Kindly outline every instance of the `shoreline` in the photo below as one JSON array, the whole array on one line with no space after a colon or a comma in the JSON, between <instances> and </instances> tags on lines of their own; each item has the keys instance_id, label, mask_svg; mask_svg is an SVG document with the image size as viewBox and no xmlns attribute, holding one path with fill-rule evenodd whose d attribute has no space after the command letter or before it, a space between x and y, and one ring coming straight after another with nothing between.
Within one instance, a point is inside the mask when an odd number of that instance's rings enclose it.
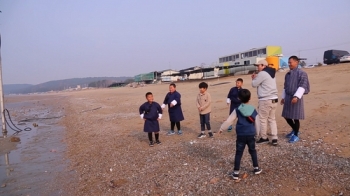
<instances>
[{"instance_id":1,"label":"shoreline","mask_svg":"<svg viewBox=\"0 0 350 196\"><path fill-rule=\"evenodd\" d=\"M32 101L39 98L48 102L39 102L42 106L53 107L58 111L63 110L65 117L58 121L58 126L63 126L64 130L60 134L60 146L65 146L64 150L60 151L63 155L61 162L56 164L65 170L57 174L50 190L57 190L56 194L79 195L239 195L245 194L248 187L251 194L272 195L297 195L306 196L315 195L350 194L350 166L349 162L350 152L350 117L346 115L350 108L348 96L350 89L345 83L350 72L349 64L306 69L311 83L311 93L305 97L306 120L301 121L301 141L290 145L284 137L289 131L288 125L280 115L282 107L278 106L276 113L278 129L279 143L277 147L261 144L257 146L259 163L264 171L261 175L251 174L251 161L248 152L244 152L241 164L241 175L248 175L237 184L226 175L233 167L235 144L235 132L225 132L221 135L214 135L214 139L197 139L199 128L198 113L194 105L198 89L198 82L177 83L177 89L182 95L183 111L185 118L181 125L184 132L183 136L166 136L169 126L168 113L165 109L160 124L160 139L163 144L149 148L147 136L142 130L143 121L139 119L138 108L145 101L144 94L149 91L153 93L156 102L161 104L170 84L154 84L136 88L129 87L69 92L52 95L28 96L24 101ZM244 79L243 87L252 91L251 105L257 106L256 89L251 88L250 75L240 75L221 79L217 81L207 81L209 85L208 91L212 97L211 127L218 129L228 115L226 100L227 93L238 76ZM284 72L278 72L276 77L279 93L283 84ZM41 145L46 141L37 139L36 145Z\"/></svg>"},{"instance_id":2,"label":"shoreline","mask_svg":"<svg viewBox=\"0 0 350 196\"><path fill-rule=\"evenodd\" d=\"M32 131L23 131L14 136L22 141L14 143L12 142L8 143L4 140L8 140L13 136L14 132L10 127L7 127L8 133L7 138L1 139L2 144L9 144L15 147L3 149L5 154L1 155L0 162L1 160L0 169L3 174L0 179L1 185L0 192L9 195L27 194L32 195L61 195L67 192L63 189L68 189L67 180L63 179L63 176L67 176L64 171L66 171L69 163L65 158L66 147L63 143L65 128L60 125L61 119L50 119L50 116L59 114L63 112L59 107L60 102L63 102L62 97L49 97L29 96L25 97L21 97L5 103L6 108L10 110L11 117L16 126L22 129L26 127L30 127ZM26 119L34 119L32 120L23 122L18 126L18 123ZM34 128L33 123L39 124ZM72 175L67 179L74 179Z\"/></svg>"}]
</instances>

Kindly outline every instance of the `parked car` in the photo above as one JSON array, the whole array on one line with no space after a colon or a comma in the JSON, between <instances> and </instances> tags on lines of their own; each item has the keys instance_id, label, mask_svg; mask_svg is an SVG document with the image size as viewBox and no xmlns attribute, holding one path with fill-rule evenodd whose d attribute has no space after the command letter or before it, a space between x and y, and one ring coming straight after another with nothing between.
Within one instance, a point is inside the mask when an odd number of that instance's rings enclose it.
<instances>
[{"instance_id":1,"label":"parked car","mask_svg":"<svg viewBox=\"0 0 350 196\"><path fill-rule=\"evenodd\" d=\"M305 68L314 68L316 66L312 64L313 65L309 65L303 67Z\"/></svg>"},{"instance_id":2,"label":"parked car","mask_svg":"<svg viewBox=\"0 0 350 196\"><path fill-rule=\"evenodd\" d=\"M329 64L340 63L340 58L344 56L344 55L348 55L349 53L348 51L338 50L328 50L324 52L324 63L328 65Z\"/></svg>"},{"instance_id":3,"label":"parked car","mask_svg":"<svg viewBox=\"0 0 350 196\"><path fill-rule=\"evenodd\" d=\"M350 62L350 54L346 55L344 55L344 56L340 58L340 62Z\"/></svg>"}]
</instances>

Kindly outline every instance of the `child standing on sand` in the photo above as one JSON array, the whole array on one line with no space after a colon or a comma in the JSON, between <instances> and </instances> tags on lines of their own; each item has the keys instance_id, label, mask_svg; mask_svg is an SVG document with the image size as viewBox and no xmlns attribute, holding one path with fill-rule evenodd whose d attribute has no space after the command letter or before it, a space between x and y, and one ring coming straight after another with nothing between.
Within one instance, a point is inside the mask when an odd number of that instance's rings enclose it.
<instances>
[{"instance_id":1,"label":"child standing on sand","mask_svg":"<svg viewBox=\"0 0 350 196\"><path fill-rule=\"evenodd\" d=\"M236 142L236 149L234 165L234 171L229 175L235 180L239 179L239 174L241 158L242 158L245 147L247 145L252 159L254 170L254 174L259 174L263 171L259 167L258 163L257 152L255 148L255 141L256 127L259 121L256 110L253 105L248 105L251 95L250 91L246 89L242 89L238 94L239 98L242 102L238 108L233 110L233 111L225 122L221 126L219 132L220 133L227 129L230 124L231 126L235 119L237 119L236 130L237 139Z\"/></svg>"},{"instance_id":2,"label":"child standing on sand","mask_svg":"<svg viewBox=\"0 0 350 196\"><path fill-rule=\"evenodd\" d=\"M236 86L231 88L227 96L227 105L231 106L230 107L229 112L229 116L233 111L233 110L237 108L241 103L241 102L238 98L238 94L239 92L242 88L243 83L243 79L242 78L238 78L236 81ZM232 129L232 125L230 125L228 129L229 133Z\"/></svg>"},{"instance_id":3,"label":"child standing on sand","mask_svg":"<svg viewBox=\"0 0 350 196\"><path fill-rule=\"evenodd\" d=\"M174 135L175 133L174 129L176 124L176 126L178 130L178 135L182 135L183 133L181 130L180 121L184 120L184 117L182 112L181 103L181 94L176 91L176 85L173 83L172 82L169 86L169 91L165 97L164 101L161 107L163 110L165 107L165 105L168 105L168 111L171 124L171 128L167 134L168 135Z\"/></svg>"},{"instance_id":4,"label":"child standing on sand","mask_svg":"<svg viewBox=\"0 0 350 196\"><path fill-rule=\"evenodd\" d=\"M154 145L152 133L154 132L155 138L155 143L159 145L161 143L159 139L159 132L160 130L158 121L161 119L162 115L162 110L159 104L158 103L153 101L153 95L151 92L147 92L146 95L147 102L146 102L140 106L139 110L140 116L144 121L144 132L148 133L149 142L149 146L152 147Z\"/></svg>"},{"instance_id":5,"label":"child standing on sand","mask_svg":"<svg viewBox=\"0 0 350 196\"><path fill-rule=\"evenodd\" d=\"M208 86L208 84L204 82L201 82L199 85L199 95L198 93L196 102L199 113L200 118L201 132L198 136L198 138L201 138L206 137L205 132L205 125L207 128L209 137L212 138L213 138L213 134L211 130L210 122L211 102L211 97L209 93L207 92Z\"/></svg>"}]
</instances>

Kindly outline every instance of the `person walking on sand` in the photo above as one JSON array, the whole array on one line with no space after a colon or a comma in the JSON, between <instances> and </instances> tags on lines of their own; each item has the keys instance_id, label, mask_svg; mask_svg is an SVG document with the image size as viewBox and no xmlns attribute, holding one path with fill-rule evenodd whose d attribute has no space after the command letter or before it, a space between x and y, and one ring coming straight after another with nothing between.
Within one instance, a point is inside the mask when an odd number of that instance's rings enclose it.
<instances>
[{"instance_id":1,"label":"person walking on sand","mask_svg":"<svg viewBox=\"0 0 350 196\"><path fill-rule=\"evenodd\" d=\"M242 78L238 78L236 81L236 86L231 88L227 96L227 105L229 105L230 106L229 111L229 115L231 114L233 110L237 108L241 103L241 102L238 97L238 94L239 92L242 88L243 83L243 79ZM229 133L232 129L232 124L228 129Z\"/></svg>"},{"instance_id":2,"label":"person walking on sand","mask_svg":"<svg viewBox=\"0 0 350 196\"><path fill-rule=\"evenodd\" d=\"M298 68L299 62L299 58L296 56L291 56L288 62L290 70L285 76L284 88L282 94L282 98L281 103L283 106L282 115L286 120L289 125L292 129L290 133L285 136L289 138L289 142L292 143L299 141L299 136L300 120L305 119L304 106L303 95L310 93L310 86L307 73L302 70Z\"/></svg>"},{"instance_id":3,"label":"person walking on sand","mask_svg":"<svg viewBox=\"0 0 350 196\"><path fill-rule=\"evenodd\" d=\"M213 138L213 134L211 130L210 122L211 102L211 97L209 93L207 92L208 86L208 84L204 82L201 82L199 85L199 91L200 91L197 96L196 103L199 113L201 129L201 132L198 136L198 138L202 138L206 137L205 130L205 125L207 128L209 137L212 138Z\"/></svg>"},{"instance_id":4,"label":"person walking on sand","mask_svg":"<svg viewBox=\"0 0 350 196\"><path fill-rule=\"evenodd\" d=\"M180 121L182 121L185 119L184 118L181 106L181 94L176 91L176 85L173 83L172 82L169 86L169 91L166 95L162 105L161 107L163 110L167 104L168 106L168 111L171 124L171 127L167 135L173 135L175 134L175 130L174 129L176 124L176 126L178 131L178 135L182 135L183 133L181 129Z\"/></svg>"},{"instance_id":5,"label":"person walking on sand","mask_svg":"<svg viewBox=\"0 0 350 196\"><path fill-rule=\"evenodd\" d=\"M153 95L151 92L147 92L145 96L146 96L147 102L146 102L140 106L139 110L140 116L144 121L144 132L148 133L149 142L149 146L153 147L154 144L153 139L152 133L154 132L155 138L155 143L159 145L161 143L159 139L159 133L160 129L158 120L159 121L161 119L162 115L162 110L159 104L158 103L153 101Z\"/></svg>"},{"instance_id":6,"label":"person walking on sand","mask_svg":"<svg viewBox=\"0 0 350 196\"><path fill-rule=\"evenodd\" d=\"M228 126L232 124L236 118L237 119L236 128L236 150L234 164L234 169L230 176L235 180L239 180L239 173L241 160L245 149L246 144L248 147L248 151L251 156L253 164L253 169L254 174L260 174L263 169L259 168L258 161L257 152L255 148L255 140L256 128L259 123L257 123L259 119L257 112L253 106L248 104L250 99L251 95L250 91L246 89L242 89L239 93L239 98L242 102L242 104L232 112L226 121L222 124L220 128L219 133L220 134L225 130L227 130Z\"/></svg>"},{"instance_id":7,"label":"person walking on sand","mask_svg":"<svg viewBox=\"0 0 350 196\"><path fill-rule=\"evenodd\" d=\"M275 117L275 114L278 102L278 92L275 77L276 70L274 68L268 67L268 62L264 59L259 61L255 64L258 70L258 74L253 73L252 78L252 87L257 88L258 100L259 98L258 107L258 112L260 124L260 130L257 130L257 137L260 138L256 143L268 143L269 141L267 134L267 125L269 124L271 130L272 138L272 145L277 145L278 136L277 135L277 125Z\"/></svg>"}]
</instances>

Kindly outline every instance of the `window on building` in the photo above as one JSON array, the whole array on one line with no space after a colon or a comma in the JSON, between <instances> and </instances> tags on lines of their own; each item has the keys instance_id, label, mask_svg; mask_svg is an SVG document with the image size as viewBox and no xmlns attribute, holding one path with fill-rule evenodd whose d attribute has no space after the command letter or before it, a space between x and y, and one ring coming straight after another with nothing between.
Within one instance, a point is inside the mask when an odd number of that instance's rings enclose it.
<instances>
[{"instance_id":1,"label":"window on building","mask_svg":"<svg viewBox=\"0 0 350 196\"><path fill-rule=\"evenodd\" d=\"M238 62L233 63L236 65L237 65L241 64Z\"/></svg>"},{"instance_id":2,"label":"window on building","mask_svg":"<svg viewBox=\"0 0 350 196\"><path fill-rule=\"evenodd\" d=\"M266 48L265 48L263 49L262 50L262 54L266 54Z\"/></svg>"},{"instance_id":3,"label":"window on building","mask_svg":"<svg viewBox=\"0 0 350 196\"><path fill-rule=\"evenodd\" d=\"M222 63L222 58L219 58L219 63Z\"/></svg>"},{"instance_id":4,"label":"window on building","mask_svg":"<svg viewBox=\"0 0 350 196\"><path fill-rule=\"evenodd\" d=\"M249 57L249 52L246 52L245 55L246 58Z\"/></svg>"},{"instance_id":5,"label":"window on building","mask_svg":"<svg viewBox=\"0 0 350 196\"><path fill-rule=\"evenodd\" d=\"M239 59L239 54L237 54L235 59Z\"/></svg>"},{"instance_id":6,"label":"window on building","mask_svg":"<svg viewBox=\"0 0 350 196\"><path fill-rule=\"evenodd\" d=\"M246 60L248 61L244 61L244 65L249 65L250 64L250 60Z\"/></svg>"},{"instance_id":7,"label":"window on building","mask_svg":"<svg viewBox=\"0 0 350 196\"><path fill-rule=\"evenodd\" d=\"M235 61L235 55L231 56L232 60L233 61Z\"/></svg>"},{"instance_id":8,"label":"window on building","mask_svg":"<svg viewBox=\"0 0 350 196\"><path fill-rule=\"evenodd\" d=\"M245 58L244 57L244 53L241 54L241 59Z\"/></svg>"},{"instance_id":9,"label":"window on building","mask_svg":"<svg viewBox=\"0 0 350 196\"><path fill-rule=\"evenodd\" d=\"M254 50L253 52L253 56L257 56L257 50Z\"/></svg>"},{"instance_id":10,"label":"window on building","mask_svg":"<svg viewBox=\"0 0 350 196\"><path fill-rule=\"evenodd\" d=\"M228 59L230 61L232 61L232 56L229 56Z\"/></svg>"}]
</instances>

